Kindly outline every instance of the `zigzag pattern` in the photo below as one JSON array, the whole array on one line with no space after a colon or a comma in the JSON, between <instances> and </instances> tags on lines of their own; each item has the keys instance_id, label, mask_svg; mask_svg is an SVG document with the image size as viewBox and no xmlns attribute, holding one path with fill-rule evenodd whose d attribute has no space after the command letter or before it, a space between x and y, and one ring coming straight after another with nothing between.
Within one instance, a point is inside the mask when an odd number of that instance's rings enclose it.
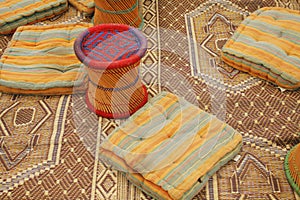
<instances>
[{"instance_id":1,"label":"zigzag pattern","mask_svg":"<svg viewBox=\"0 0 300 200\"><path fill-rule=\"evenodd\" d=\"M92 59L104 62L112 62L118 60L122 60L128 58L137 52L139 48L139 44L135 36L130 30L121 32L113 30L108 30L95 33L91 34L88 38L86 38L83 44L83 50L86 55Z\"/></svg>"}]
</instances>

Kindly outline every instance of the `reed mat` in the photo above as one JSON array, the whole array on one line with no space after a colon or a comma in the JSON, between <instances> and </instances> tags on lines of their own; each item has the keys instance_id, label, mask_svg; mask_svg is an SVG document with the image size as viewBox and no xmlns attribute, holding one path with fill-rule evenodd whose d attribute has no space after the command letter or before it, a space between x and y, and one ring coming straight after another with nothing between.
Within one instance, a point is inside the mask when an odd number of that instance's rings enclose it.
<instances>
[{"instance_id":1,"label":"reed mat","mask_svg":"<svg viewBox=\"0 0 300 200\"><path fill-rule=\"evenodd\" d=\"M220 61L220 50L242 20L250 13L261 7L270 6L277 6L300 10L300 2L296 0L259 0L239 1L213 0L209 1L197 0L175 0L171 1L145 0L139 2L143 9L144 26L142 30L148 41L148 50L142 61L140 72L150 98L163 91L169 91L183 97L200 108L215 115L240 132L243 137L243 144L239 159L228 163L209 179L208 184L193 198L198 200L203 199L219 200L244 199L277 199L293 200L297 197L288 182L284 170L284 159L288 151L299 142L300 123L300 91L281 91L271 84L238 71ZM122 174L103 164L98 153L101 142L118 126L125 120L111 120L99 117L88 110L83 95L49 96L10 95L2 93L0 97L0 199L88 199L111 200L147 200L151 198L127 181ZM49 20L40 23L38 25L91 20L69 6L68 12ZM4 51L12 35L1 35L0 40L0 55Z\"/></svg>"}]
</instances>

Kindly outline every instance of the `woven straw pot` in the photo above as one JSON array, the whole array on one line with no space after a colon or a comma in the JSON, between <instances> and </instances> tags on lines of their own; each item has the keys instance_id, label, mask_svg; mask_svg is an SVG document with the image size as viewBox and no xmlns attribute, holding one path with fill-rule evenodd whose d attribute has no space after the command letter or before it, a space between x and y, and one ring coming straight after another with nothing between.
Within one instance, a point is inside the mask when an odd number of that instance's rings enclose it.
<instances>
[{"instance_id":1,"label":"woven straw pot","mask_svg":"<svg viewBox=\"0 0 300 200\"><path fill-rule=\"evenodd\" d=\"M143 20L142 18L139 4L139 0L94 0L95 4L94 24L96 25L106 23L111 23L126 24L137 28L141 28L143 24Z\"/></svg>"},{"instance_id":2,"label":"woven straw pot","mask_svg":"<svg viewBox=\"0 0 300 200\"><path fill-rule=\"evenodd\" d=\"M284 166L285 171L288 181L294 190L295 190L296 194L300 196L300 143L299 143L290 150L287 154L285 159Z\"/></svg>"},{"instance_id":3,"label":"woven straw pot","mask_svg":"<svg viewBox=\"0 0 300 200\"><path fill-rule=\"evenodd\" d=\"M78 58L86 67L89 79L88 88L86 94L86 101L88 108L98 115L108 118L124 118L129 116L139 109L147 102L148 96L147 91L140 78L139 73L140 60L145 54L147 47L147 43L146 39L138 29L124 24L101 24L86 30L77 38L74 44L75 53Z\"/></svg>"}]
</instances>

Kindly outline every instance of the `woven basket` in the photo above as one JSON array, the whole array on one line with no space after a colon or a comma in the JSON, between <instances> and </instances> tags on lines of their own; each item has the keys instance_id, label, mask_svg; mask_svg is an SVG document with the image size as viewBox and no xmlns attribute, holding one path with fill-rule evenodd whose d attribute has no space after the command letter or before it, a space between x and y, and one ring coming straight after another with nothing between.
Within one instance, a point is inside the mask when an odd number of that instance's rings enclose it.
<instances>
[{"instance_id":1,"label":"woven basket","mask_svg":"<svg viewBox=\"0 0 300 200\"><path fill-rule=\"evenodd\" d=\"M147 43L146 39L138 29L124 24L102 24L85 30L76 40L74 44L75 53L79 59L86 67L89 79L88 88L86 95L86 102L90 110L94 111L98 115L108 118L124 118L130 116L147 102L148 97L146 87L143 85L139 76L139 69L140 61L147 49Z\"/></svg>"},{"instance_id":2,"label":"woven basket","mask_svg":"<svg viewBox=\"0 0 300 200\"><path fill-rule=\"evenodd\" d=\"M95 5L94 24L96 25L106 23L111 23L126 24L137 28L141 28L143 24L143 20L141 14L142 13L138 10L142 7L139 6L139 1L137 0L95 0Z\"/></svg>"},{"instance_id":3,"label":"woven basket","mask_svg":"<svg viewBox=\"0 0 300 200\"><path fill-rule=\"evenodd\" d=\"M298 144L289 151L285 159L285 161L284 165L287 178L290 184L297 194L300 196L300 144Z\"/></svg>"}]
</instances>

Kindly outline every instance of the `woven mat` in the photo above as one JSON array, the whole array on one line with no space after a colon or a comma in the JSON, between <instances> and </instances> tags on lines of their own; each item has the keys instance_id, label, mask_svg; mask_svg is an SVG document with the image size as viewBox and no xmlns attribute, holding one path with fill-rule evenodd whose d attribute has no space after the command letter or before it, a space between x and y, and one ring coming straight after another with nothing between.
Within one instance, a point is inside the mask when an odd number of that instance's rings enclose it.
<instances>
[{"instance_id":1,"label":"woven mat","mask_svg":"<svg viewBox=\"0 0 300 200\"><path fill-rule=\"evenodd\" d=\"M216 173L194 199L297 199L287 181L283 169L283 160L288 150L300 141L299 133L300 129L300 90L282 92L271 84L235 70L222 62L219 58L221 48L244 17L258 8L265 6L279 6L300 10L300 3L296 0L272 0L232 1L218 0L204 1L180 0L168 1L144 0L142 5L145 24L143 30L148 39L149 50L143 60L141 74L151 97L162 91L169 91L184 97L189 101L220 118L242 133L244 139L242 150L238 162L231 161ZM99 161L98 146L123 120L110 120L98 117L87 109L83 96L28 96L0 94L0 199L68 199L145 200L151 198L133 186L119 173ZM69 7L69 12L40 24L45 24L91 20L78 13L73 7ZM11 36L0 36L0 56L4 50Z\"/></svg>"}]
</instances>

